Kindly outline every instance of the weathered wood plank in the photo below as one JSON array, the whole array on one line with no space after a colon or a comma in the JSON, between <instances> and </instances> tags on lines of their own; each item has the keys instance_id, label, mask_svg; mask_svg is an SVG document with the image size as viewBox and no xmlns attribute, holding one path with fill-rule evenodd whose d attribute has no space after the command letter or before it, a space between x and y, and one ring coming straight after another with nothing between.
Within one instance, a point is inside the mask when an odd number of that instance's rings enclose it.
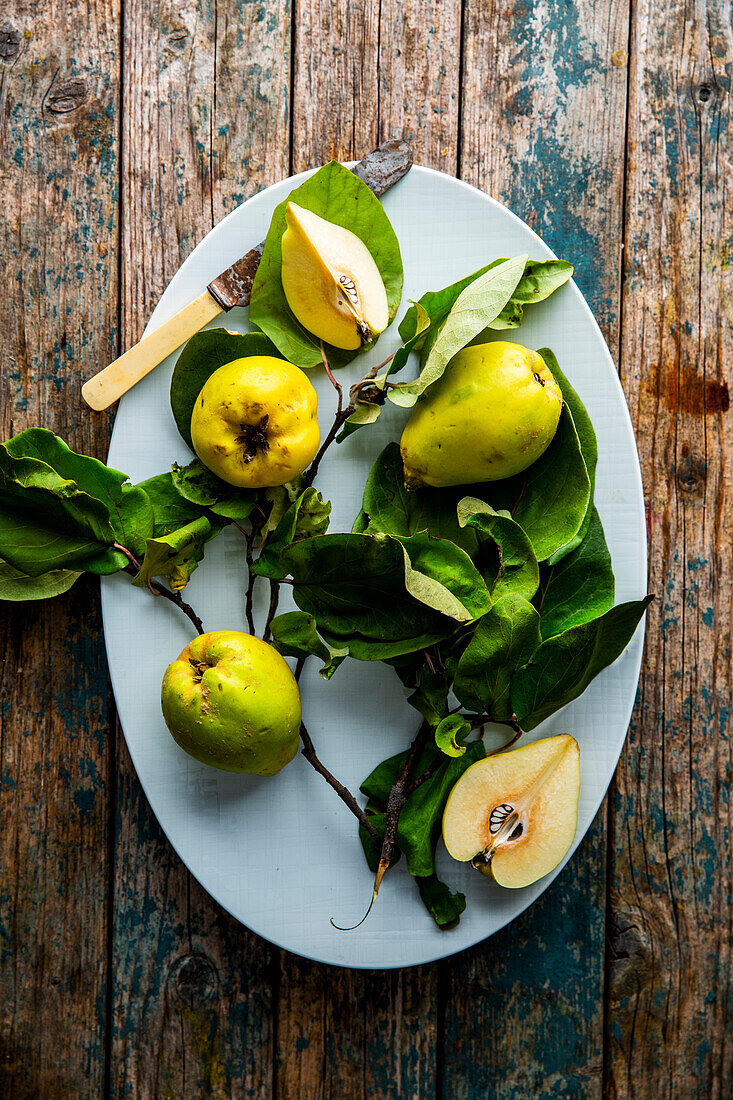
<instances>
[{"instance_id":1,"label":"weathered wood plank","mask_svg":"<svg viewBox=\"0 0 733 1100\"><path fill-rule=\"evenodd\" d=\"M290 11L286 0L262 8L244 1L222 7L214 2L166 4L150 0L127 0L124 23L125 47L123 148L122 329L124 345L137 339L158 297L186 254L233 205L288 173L287 117L290 75ZM114 1008L111 1091L117 1097L270 1097L272 1078L272 955L267 945L228 917L194 882L161 835L124 752L120 752L115 873Z\"/></svg>"},{"instance_id":2,"label":"weathered wood plank","mask_svg":"<svg viewBox=\"0 0 733 1100\"><path fill-rule=\"evenodd\" d=\"M648 509L651 587L659 597L650 610L645 665L627 753L622 758L612 816L612 911L606 1096L612 1097L663 1096L676 1100L729 1098L733 1079L731 955L730 746L733 471L730 460L733 432L729 403L732 325L730 251L732 224L730 196L731 145L725 129L729 118L733 44L730 5L714 0L685 7L645 0L635 5L630 56L629 147L621 371L639 444Z\"/></svg>"},{"instance_id":3,"label":"weathered wood plank","mask_svg":"<svg viewBox=\"0 0 733 1100\"><path fill-rule=\"evenodd\" d=\"M462 176L497 197L532 225L556 252L576 264L576 278L604 328L613 350L617 345L626 78L624 66L628 32L628 4L617 0L569 5L556 0L532 4L470 0L464 9L461 162ZM523 918L482 946L444 966L447 985L442 1089L451 1100L486 1095L498 1098L600 1097L602 1084L604 916L605 906L605 815L603 811L568 869Z\"/></svg>"},{"instance_id":4,"label":"weathered wood plank","mask_svg":"<svg viewBox=\"0 0 733 1100\"><path fill-rule=\"evenodd\" d=\"M108 692L95 583L83 580L67 596L48 604L2 605L0 612L0 868L0 1095L11 1098L99 1097L103 1091L108 909ZM108 420L80 416L79 384L115 346L117 261L116 198L118 165L119 4L92 0L84 9L50 0L40 8L26 0L9 0L0 14L0 246L5 278L0 303L0 413L2 439L35 423L55 428L80 451L105 454Z\"/></svg>"},{"instance_id":5,"label":"weathered wood plank","mask_svg":"<svg viewBox=\"0 0 733 1100\"><path fill-rule=\"evenodd\" d=\"M356 158L388 137L403 136L414 144L417 161L454 172L457 146L460 4L456 2L383 2L352 6L335 3L296 5L293 110L293 172L319 164L330 158ZM430 1097L434 1095L437 1028L437 967L383 974L337 971L281 954L278 1007L276 1096L282 1100L360 1100L364 1098Z\"/></svg>"}]
</instances>

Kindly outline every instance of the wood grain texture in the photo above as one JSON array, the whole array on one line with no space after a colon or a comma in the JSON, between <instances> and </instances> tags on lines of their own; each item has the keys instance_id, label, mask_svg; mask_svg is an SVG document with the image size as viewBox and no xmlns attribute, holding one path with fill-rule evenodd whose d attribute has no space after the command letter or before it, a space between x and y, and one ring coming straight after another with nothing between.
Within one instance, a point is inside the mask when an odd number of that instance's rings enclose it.
<instances>
[{"instance_id":1,"label":"wood grain texture","mask_svg":"<svg viewBox=\"0 0 733 1100\"><path fill-rule=\"evenodd\" d=\"M104 1080L107 933L109 752L107 735L108 693L96 585L85 579L64 597L49 604L3 605L0 614L0 868L0 1095L13 1099L100 1097ZM116 346L116 314L119 48L117 3L91 1L84 7L10 0L0 14L0 246L5 275L0 304L0 417L3 439L35 423L55 427L78 449L104 457L109 420L81 415L78 386Z\"/></svg>"},{"instance_id":2,"label":"wood grain texture","mask_svg":"<svg viewBox=\"0 0 733 1100\"><path fill-rule=\"evenodd\" d=\"M629 141L621 370L641 455L648 514L651 589L659 595L649 614L645 663L630 739L620 767L612 820L610 983L607 1096L618 1098L645 1096L714 1100L730 1097L733 1078L731 957L730 748L733 469L730 458L733 439L728 388L731 381L731 146L727 134L733 54L730 5L718 1L680 8L644 0L635 5L630 57Z\"/></svg>"},{"instance_id":3,"label":"wood grain texture","mask_svg":"<svg viewBox=\"0 0 733 1100\"><path fill-rule=\"evenodd\" d=\"M122 221L122 334L125 347L137 339L162 290L189 251L232 206L288 173L287 118L290 73L290 13L286 2L261 7L244 2L226 5L129 0L125 8L125 40ZM111 1095L118 1097L265 1097L272 1094L272 968L270 947L231 919L202 891L164 840L140 789L126 752L121 751L118 771L119 805L116 830L113 1031L111 1053ZM242 242L243 253L255 242Z\"/></svg>"},{"instance_id":4,"label":"wood grain texture","mask_svg":"<svg viewBox=\"0 0 733 1100\"><path fill-rule=\"evenodd\" d=\"M462 177L503 201L531 224L557 254L576 264L576 280L593 307L614 349L617 344L625 120L626 74L611 57L627 47L628 6L615 0L573 4L544 0L534 5L470 0L464 9L461 162ZM446 1096L464 1099L482 1094L508 1100L517 1096L595 1098L602 1094L605 882L605 815L602 811L588 837L554 886L510 929L443 967L449 982L446 1001L443 1088Z\"/></svg>"}]
</instances>

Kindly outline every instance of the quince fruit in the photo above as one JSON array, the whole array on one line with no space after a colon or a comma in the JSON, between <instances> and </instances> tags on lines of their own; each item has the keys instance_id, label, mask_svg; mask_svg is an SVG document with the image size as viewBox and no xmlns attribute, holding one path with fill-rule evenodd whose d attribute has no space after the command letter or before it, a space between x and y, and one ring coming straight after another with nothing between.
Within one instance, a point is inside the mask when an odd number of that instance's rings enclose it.
<instances>
[{"instance_id":1,"label":"quince fruit","mask_svg":"<svg viewBox=\"0 0 733 1100\"><path fill-rule=\"evenodd\" d=\"M265 356L254 356L234 361L219 368L207 380L197 398L191 418L191 434L195 452L206 467L229 484L247 489L282 485L300 475L314 458L320 442L316 392L304 372L286 360Z\"/></svg>"},{"instance_id":2,"label":"quince fruit","mask_svg":"<svg viewBox=\"0 0 733 1100\"><path fill-rule=\"evenodd\" d=\"M563 394L541 355L518 344L497 341L463 348L450 362L441 378L432 385L415 407L403 431L401 445L406 488L429 486L442 487L505 479L522 472L542 455L554 437L561 413Z\"/></svg>"},{"instance_id":3,"label":"quince fruit","mask_svg":"<svg viewBox=\"0 0 733 1100\"><path fill-rule=\"evenodd\" d=\"M387 295L381 275L369 250L354 233L290 202L286 208L286 229L282 238L282 285L289 306L296 318L308 331L334 347L350 350L358 349L387 327L389 317Z\"/></svg>"},{"instance_id":4,"label":"quince fruit","mask_svg":"<svg viewBox=\"0 0 733 1100\"><path fill-rule=\"evenodd\" d=\"M579 749L574 737L563 734L543 739L522 748L481 759L468 768L453 788L446 804L443 821L443 837L448 852L455 860L472 862L472 866L505 888L522 888L551 872L566 855L575 837L580 786Z\"/></svg>"},{"instance_id":5,"label":"quince fruit","mask_svg":"<svg viewBox=\"0 0 733 1100\"><path fill-rule=\"evenodd\" d=\"M194 639L168 667L163 679L161 699L163 713L168 729L179 746L198 761L223 770L265 776L274 775L293 759L297 751L301 718L301 702L298 686L288 664L273 647L250 635L235 631L222 630L207 633Z\"/></svg>"}]
</instances>

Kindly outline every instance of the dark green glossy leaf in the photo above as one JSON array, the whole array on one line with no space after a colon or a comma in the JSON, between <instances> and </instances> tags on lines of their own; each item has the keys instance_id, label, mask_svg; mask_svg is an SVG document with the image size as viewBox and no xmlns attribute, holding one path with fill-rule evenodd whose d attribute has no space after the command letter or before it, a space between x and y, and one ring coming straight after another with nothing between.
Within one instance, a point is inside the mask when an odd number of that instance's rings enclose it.
<instances>
[{"instance_id":1,"label":"dark green glossy leaf","mask_svg":"<svg viewBox=\"0 0 733 1100\"><path fill-rule=\"evenodd\" d=\"M272 644L283 655L301 659L312 655L321 659L325 665L319 670L324 679L329 679L348 654L348 647L334 649L325 644L318 634L314 618L304 612L294 611L276 616L271 622Z\"/></svg>"},{"instance_id":2,"label":"dark green glossy leaf","mask_svg":"<svg viewBox=\"0 0 733 1100\"><path fill-rule=\"evenodd\" d=\"M187 342L176 363L171 380L170 395L170 404L177 427L185 442L193 450L190 428L191 418L196 399L208 378L222 366L238 359L259 355L281 357L273 342L261 333L253 332L243 334L230 332L223 328L201 330Z\"/></svg>"},{"instance_id":3,"label":"dark green glossy leaf","mask_svg":"<svg viewBox=\"0 0 733 1100\"><path fill-rule=\"evenodd\" d=\"M461 526L456 513L457 490L428 489L409 491L405 488L403 466L399 445L391 442L382 451L372 467L365 485L362 508L366 521L364 530L371 534L382 533L403 537L425 532L435 537L451 541L471 555L477 548L476 533Z\"/></svg>"},{"instance_id":4,"label":"dark green glossy leaf","mask_svg":"<svg viewBox=\"0 0 733 1100\"><path fill-rule=\"evenodd\" d=\"M439 612L462 623L479 618L489 610L492 600L485 583L468 554L449 540L433 538L424 533L399 538L405 550L405 587L416 599Z\"/></svg>"},{"instance_id":5,"label":"dark green glossy leaf","mask_svg":"<svg viewBox=\"0 0 733 1100\"><path fill-rule=\"evenodd\" d=\"M463 290L456 300L416 380L412 382L400 384L389 391L388 397L394 403L404 407L412 407L425 390L442 376L450 360L497 317L510 298L522 274L527 257L523 255L501 263L490 269Z\"/></svg>"},{"instance_id":6,"label":"dark green glossy leaf","mask_svg":"<svg viewBox=\"0 0 733 1100\"><path fill-rule=\"evenodd\" d=\"M652 597L648 596L641 600L620 604L593 621L572 628L543 642L535 652L530 662L514 674L511 687L511 701L519 723L525 731L531 730L556 711L581 695L598 673L616 660L629 643Z\"/></svg>"},{"instance_id":7,"label":"dark green glossy leaf","mask_svg":"<svg viewBox=\"0 0 733 1100\"><path fill-rule=\"evenodd\" d=\"M520 595L513 594L503 597L479 623L471 640L459 660L453 689L458 699L466 706L499 721L512 718L510 687L513 671L527 663L541 642L539 615L530 602Z\"/></svg>"},{"instance_id":8,"label":"dark green glossy leaf","mask_svg":"<svg viewBox=\"0 0 733 1100\"><path fill-rule=\"evenodd\" d=\"M224 518L241 520L247 518L262 500L263 494L258 490L240 489L230 485L212 473L197 458L184 467L174 463L172 473L172 483L178 493L185 500Z\"/></svg>"},{"instance_id":9,"label":"dark green glossy leaf","mask_svg":"<svg viewBox=\"0 0 733 1100\"><path fill-rule=\"evenodd\" d=\"M465 895L459 892L453 893L448 886L435 875L417 877L415 881L418 887L422 901L441 930L449 930L457 926L460 920L460 916L466 908L466 900Z\"/></svg>"},{"instance_id":10,"label":"dark green glossy leaf","mask_svg":"<svg viewBox=\"0 0 733 1100\"><path fill-rule=\"evenodd\" d=\"M458 502L457 517L461 526L472 528L495 543L499 552L499 567L488 584L493 599L498 601L503 595L516 594L530 600L536 593L539 583L539 566L530 540L518 523L504 513L499 513L478 498L465 497Z\"/></svg>"},{"instance_id":11,"label":"dark green glossy leaf","mask_svg":"<svg viewBox=\"0 0 733 1100\"><path fill-rule=\"evenodd\" d=\"M382 277L387 294L390 323L394 318L401 297L403 278L402 262L397 238L381 203L364 183L337 162L333 161L324 166L297 188L275 209L252 290L249 316L272 340L289 361L305 369L319 366L322 361L319 341L304 329L290 311L282 288L281 275L282 262L281 239L286 228L285 211L288 202L292 201L324 218L353 232L368 248ZM326 352L331 367L350 362L358 352L327 347Z\"/></svg>"},{"instance_id":12,"label":"dark green glossy leaf","mask_svg":"<svg viewBox=\"0 0 733 1100\"><path fill-rule=\"evenodd\" d=\"M525 472L513 478L486 487L486 495L494 506L499 509L509 506L514 520L522 527L530 541L538 561L545 561L571 541L581 528L590 500L590 482L572 417L568 406L564 403L555 437L545 453Z\"/></svg>"},{"instance_id":13,"label":"dark green glossy leaf","mask_svg":"<svg viewBox=\"0 0 733 1100\"><path fill-rule=\"evenodd\" d=\"M319 492L313 487L308 487L287 510L267 539L259 557L252 567L252 571L255 575L279 580L287 575L287 570L281 563L281 557L284 550L292 544L325 533L328 529L331 506L330 502L323 500Z\"/></svg>"},{"instance_id":14,"label":"dark green glossy leaf","mask_svg":"<svg viewBox=\"0 0 733 1100\"><path fill-rule=\"evenodd\" d=\"M431 672L421 655L418 661L413 664L413 674L410 678L414 683L408 683L403 670L396 669L406 687L414 685L415 689L406 701L422 715L431 726L437 726L445 716L448 708L447 699L450 685L446 676L436 672Z\"/></svg>"},{"instance_id":15,"label":"dark green glossy leaf","mask_svg":"<svg viewBox=\"0 0 733 1100\"><path fill-rule=\"evenodd\" d=\"M148 587L153 578L167 578L173 590L180 590L187 584L191 575L204 555L204 545L215 533L210 521L205 517L200 517L185 526L159 537L148 539L140 570L131 582L138 587Z\"/></svg>"},{"instance_id":16,"label":"dark green glossy leaf","mask_svg":"<svg viewBox=\"0 0 733 1100\"><path fill-rule=\"evenodd\" d=\"M36 577L27 576L7 563L0 560L0 601L15 602L32 601L54 597L69 590L80 576L82 572L67 570L53 570Z\"/></svg>"},{"instance_id":17,"label":"dark green glossy leaf","mask_svg":"<svg viewBox=\"0 0 733 1100\"><path fill-rule=\"evenodd\" d=\"M150 478L139 484L138 488L142 489L147 495L153 510L154 523L151 535L156 538L176 530L199 518L206 513L201 506L192 503L181 496L177 489L171 471Z\"/></svg>"},{"instance_id":18,"label":"dark green glossy leaf","mask_svg":"<svg viewBox=\"0 0 733 1100\"><path fill-rule=\"evenodd\" d=\"M598 457L597 440L591 419L580 398L563 373L553 352L548 348L541 348L539 352L560 387L564 400L571 412L588 474L590 483L590 499L583 522L577 534L564 546L557 550L550 560L550 564L554 564L577 547L583 540L590 526L595 484L595 475Z\"/></svg>"},{"instance_id":19,"label":"dark green glossy leaf","mask_svg":"<svg viewBox=\"0 0 733 1100\"><path fill-rule=\"evenodd\" d=\"M540 588L535 602L541 616L540 626L543 639L559 634L569 628L595 619L613 606L615 585L610 554L607 547L600 517L593 506L587 534L579 546L555 564L543 567Z\"/></svg>"}]
</instances>

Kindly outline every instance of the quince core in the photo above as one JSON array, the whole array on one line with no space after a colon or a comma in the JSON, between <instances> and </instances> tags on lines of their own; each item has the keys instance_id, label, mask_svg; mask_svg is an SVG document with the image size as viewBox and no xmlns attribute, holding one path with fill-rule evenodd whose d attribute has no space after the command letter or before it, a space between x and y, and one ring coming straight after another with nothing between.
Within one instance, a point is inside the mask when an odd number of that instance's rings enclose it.
<instances>
[{"instance_id":1,"label":"quince core","mask_svg":"<svg viewBox=\"0 0 733 1100\"><path fill-rule=\"evenodd\" d=\"M504 341L467 346L453 357L440 379L430 386L415 407L402 433L401 448L407 488L444 487L505 479L524 471L544 453L555 435L562 407L562 394L551 372L539 354L520 345Z\"/></svg>"},{"instance_id":2,"label":"quince core","mask_svg":"<svg viewBox=\"0 0 733 1100\"><path fill-rule=\"evenodd\" d=\"M223 770L265 776L274 775L293 759L297 751L301 718L301 704L298 686L287 662L273 647L250 635L235 631L220 630L207 633L194 639L167 668L162 684L161 703L166 725L177 744L198 761Z\"/></svg>"},{"instance_id":3,"label":"quince core","mask_svg":"<svg viewBox=\"0 0 733 1100\"><path fill-rule=\"evenodd\" d=\"M347 350L359 349L387 327L389 316L386 290L378 268L366 245L353 233L290 201L285 212L287 227L282 238L282 285L289 306L298 321L310 332L332 346Z\"/></svg>"},{"instance_id":4,"label":"quince core","mask_svg":"<svg viewBox=\"0 0 733 1100\"><path fill-rule=\"evenodd\" d=\"M449 854L458 861L471 861L475 868L506 888L519 888L529 885L554 869L567 853L575 836L580 785L578 743L570 735L556 735L512 751L479 760L466 771L453 788L446 805L443 821L443 838Z\"/></svg>"},{"instance_id":5,"label":"quince core","mask_svg":"<svg viewBox=\"0 0 733 1100\"><path fill-rule=\"evenodd\" d=\"M195 452L206 467L229 484L244 488L276 487L292 480L305 470L315 456L320 440L317 416L317 398L314 388L303 371L285 360L266 356L255 356L234 361L219 368L209 378L198 395L191 418L191 434Z\"/></svg>"}]
</instances>

